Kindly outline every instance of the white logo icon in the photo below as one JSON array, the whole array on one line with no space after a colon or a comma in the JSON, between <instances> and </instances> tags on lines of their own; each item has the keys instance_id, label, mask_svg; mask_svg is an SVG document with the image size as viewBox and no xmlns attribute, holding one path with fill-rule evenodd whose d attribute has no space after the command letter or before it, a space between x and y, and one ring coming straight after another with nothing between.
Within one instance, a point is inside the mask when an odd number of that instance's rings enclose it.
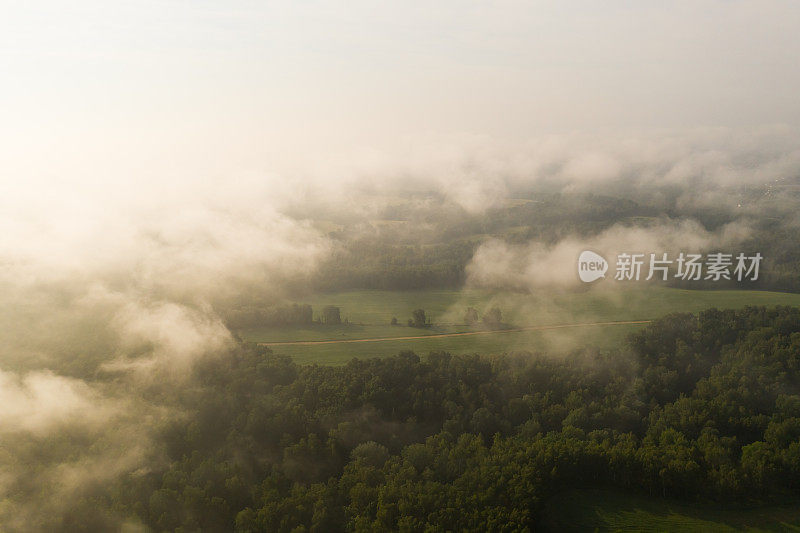
<instances>
[{"instance_id":1,"label":"white logo icon","mask_svg":"<svg viewBox=\"0 0 800 533\"><path fill-rule=\"evenodd\" d=\"M591 251L582 251L578 259L578 273L582 282L592 282L600 278L604 278L608 268L608 262L601 256Z\"/></svg>"}]
</instances>

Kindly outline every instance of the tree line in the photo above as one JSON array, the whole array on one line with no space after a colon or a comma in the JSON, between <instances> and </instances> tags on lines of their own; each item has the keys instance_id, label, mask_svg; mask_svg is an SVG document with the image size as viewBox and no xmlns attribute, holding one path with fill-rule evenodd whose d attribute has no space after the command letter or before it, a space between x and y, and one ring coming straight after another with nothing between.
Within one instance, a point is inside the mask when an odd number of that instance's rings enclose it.
<instances>
[{"instance_id":1,"label":"tree line","mask_svg":"<svg viewBox=\"0 0 800 533\"><path fill-rule=\"evenodd\" d=\"M250 306L240 307L224 311L226 325L233 329L267 326L299 326L317 324L337 325L348 322L348 318L342 319L340 307L332 305L323 306L320 315L315 317L313 308L310 304L294 304L271 306Z\"/></svg>"}]
</instances>

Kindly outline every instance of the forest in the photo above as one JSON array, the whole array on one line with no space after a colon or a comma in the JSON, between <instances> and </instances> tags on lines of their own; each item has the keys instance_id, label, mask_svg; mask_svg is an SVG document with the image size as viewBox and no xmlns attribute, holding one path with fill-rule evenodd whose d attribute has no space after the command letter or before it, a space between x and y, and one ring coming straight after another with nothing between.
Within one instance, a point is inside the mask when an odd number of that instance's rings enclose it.
<instances>
[{"instance_id":1,"label":"forest","mask_svg":"<svg viewBox=\"0 0 800 533\"><path fill-rule=\"evenodd\" d=\"M512 531L536 529L548 498L568 487L609 487L694 501L770 502L798 495L800 484L800 309L788 307L749 307L742 310L709 310L696 314L670 314L629 337L623 347L603 353L584 348L563 359L540 353L513 353L494 356L402 353L386 359L354 359L344 367L300 365L263 347L241 343L229 353L209 356L192 368L193 387L152 389L164 404L187 415L161 424L156 431L164 462L117 479L112 488L89 488L65 516L43 518L55 529L101 530L112 525L112 516L129 516L157 531Z\"/></svg>"}]
</instances>

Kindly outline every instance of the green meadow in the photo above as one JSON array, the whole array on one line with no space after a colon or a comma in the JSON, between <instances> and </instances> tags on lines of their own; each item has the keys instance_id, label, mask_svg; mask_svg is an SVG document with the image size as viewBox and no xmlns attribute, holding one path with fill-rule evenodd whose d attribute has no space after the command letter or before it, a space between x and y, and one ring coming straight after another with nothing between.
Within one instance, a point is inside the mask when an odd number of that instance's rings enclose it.
<instances>
[{"instance_id":1,"label":"green meadow","mask_svg":"<svg viewBox=\"0 0 800 533\"><path fill-rule=\"evenodd\" d=\"M337 305L349 323L335 326L319 325L291 327L266 327L245 329L237 332L244 340L268 344L277 343L332 341L356 341L360 339L389 339L369 342L342 342L318 344L278 344L271 347L275 352L288 355L301 363L341 364L355 357L383 357L410 349L422 355L439 349L459 353L499 353L513 351L538 351L559 352L589 345L604 349L619 343L626 335L645 325L581 325L596 322L648 320L676 312L695 312L712 307L723 308L740 308L750 305L800 305L800 294L740 290L698 291L657 287L622 289L597 287L587 291L519 293L470 290L381 291L367 290L317 294L299 302L312 304L316 316L325 305ZM469 306L475 308L481 315L494 306L503 312L503 322L510 328L537 326L571 325L563 328L510 332L500 331L476 335L443 337L438 335L478 331L482 328L464 325L464 313ZM416 328L405 325L413 310L423 308L433 324L427 328ZM399 325L389 325L393 317L397 318ZM399 337L424 337L417 339L396 339Z\"/></svg>"}]
</instances>

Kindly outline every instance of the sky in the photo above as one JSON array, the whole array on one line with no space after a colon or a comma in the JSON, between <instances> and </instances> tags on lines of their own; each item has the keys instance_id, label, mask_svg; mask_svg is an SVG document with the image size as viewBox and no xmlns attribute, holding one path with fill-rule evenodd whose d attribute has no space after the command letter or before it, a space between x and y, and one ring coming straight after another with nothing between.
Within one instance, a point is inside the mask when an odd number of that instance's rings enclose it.
<instances>
[{"instance_id":1,"label":"sky","mask_svg":"<svg viewBox=\"0 0 800 533\"><path fill-rule=\"evenodd\" d=\"M393 150L438 138L483 137L514 140L579 131L610 133L713 127L748 128L775 124L800 125L800 46L796 29L800 20L800 3L768 0L630 1L495 1L387 2L117 1L3 1L0 22L0 114L0 136L10 168L40 174L54 171L52 162L85 176L88 167L126 169L136 172L215 172L284 170L324 160L329 154Z\"/></svg>"},{"instance_id":2,"label":"sky","mask_svg":"<svg viewBox=\"0 0 800 533\"><path fill-rule=\"evenodd\" d=\"M791 174L799 163L800 113L800 3L769 0L613 1L540 1L334 2L174 1L3 1L0 10L0 260L17 262L26 257L49 267L88 260L105 264L126 256L118 247L158 233L169 225L177 247L198 242L183 235L193 227L211 228L271 227L282 220L277 211L315 196L347 202L348 191L409 189L432 181L434 190L472 211L480 211L507 195L509 180L537 180L556 169L565 183L608 179L623 173L639 175L645 182L684 180L710 174L716 183L747 175L759 180ZM240 213L235 223L219 222L220 213Z\"/></svg>"}]
</instances>

